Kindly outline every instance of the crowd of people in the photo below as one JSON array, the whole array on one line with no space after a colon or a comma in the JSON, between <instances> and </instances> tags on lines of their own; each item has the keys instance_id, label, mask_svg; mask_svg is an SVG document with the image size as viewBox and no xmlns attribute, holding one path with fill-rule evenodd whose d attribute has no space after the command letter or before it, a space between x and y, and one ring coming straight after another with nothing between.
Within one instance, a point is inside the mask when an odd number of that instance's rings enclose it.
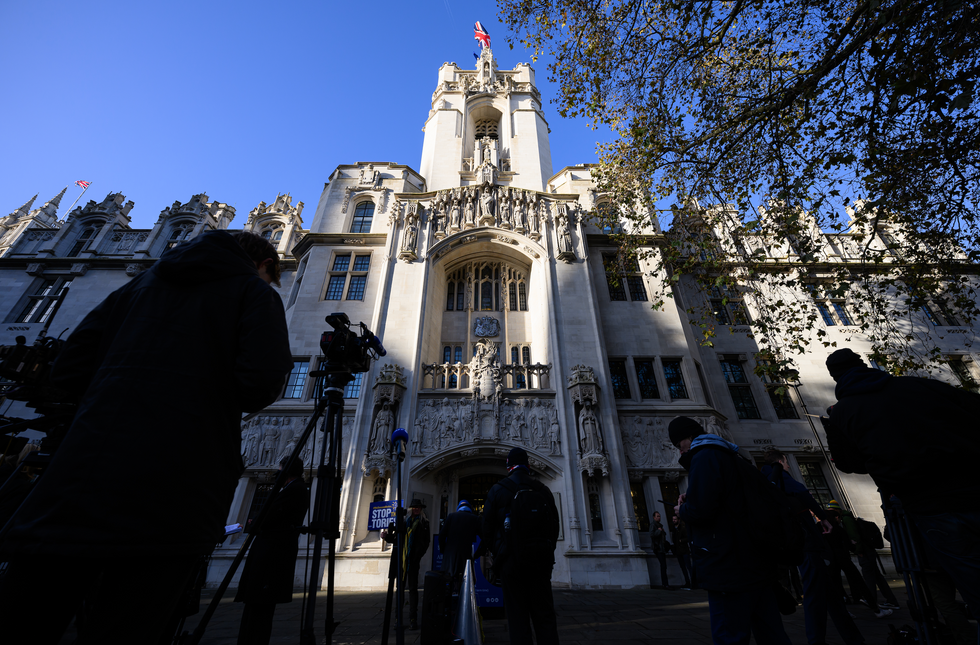
<instances>
[{"instance_id":1,"label":"crowd of people","mask_svg":"<svg viewBox=\"0 0 980 645\"><path fill-rule=\"evenodd\" d=\"M23 503L0 505L6 525L0 558L9 564L0 581L0 607L18 618L3 627L10 642L57 643L72 617L80 615L78 643L161 642L176 615L181 596L223 534L223 524L241 473L240 422L243 413L257 411L276 399L293 364L281 298L268 286L279 281L279 255L269 242L254 234L214 231L167 251L156 265L107 297L71 333L51 373L52 384L78 397L79 408L67 436L41 478L13 463L13 489L31 491ZM667 555L675 554L687 588L706 589L713 639L716 644L789 644L780 616L802 602L809 645L825 643L828 617L847 645L865 643L846 602L862 603L881 619L900 607L879 568L880 530L834 500L821 506L804 484L792 477L788 455L771 449L759 470L734 443L708 432L696 420L680 415L669 424L668 433L688 476L666 528L659 512L653 514L650 536L661 588L669 589ZM903 539L920 547L931 597L956 642L976 642L976 633L955 601L958 591L976 618L980 609L980 480L973 474L980 452L973 430L980 415L980 396L931 379L892 376L868 367L853 351L842 348L826 359L838 401L822 419L834 466L842 472L871 475L890 517L907 517L914 533ZM493 555L493 572L502 589L511 644L559 643L551 580L560 525L553 493L531 474L527 452L518 446L508 453L506 475L488 491L481 518L465 499L446 519L440 533L444 570L457 590L478 536L477 556ZM268 643L276 603L290 601L298 538L310 499L300 463L285 474L286 483L252 545L236 600L245 603L240 643ZM419 574L432 536L422 501L415 499L405 520L400 570L409 593L409 629L419 627ZM145 507L169 523L160 530L148 531ZM123 592L133 580L154 580L138 596ZM205 339L196 331L205 326L225 331Z\"/></svg>"}]
</instances>

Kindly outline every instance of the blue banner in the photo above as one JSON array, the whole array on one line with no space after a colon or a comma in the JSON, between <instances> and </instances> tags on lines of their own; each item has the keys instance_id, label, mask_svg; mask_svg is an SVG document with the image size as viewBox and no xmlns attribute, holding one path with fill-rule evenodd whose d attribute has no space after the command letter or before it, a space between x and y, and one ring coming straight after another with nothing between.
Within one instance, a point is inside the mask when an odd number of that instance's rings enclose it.
<instances>
[{"instance_id":1,"label":"blue banner","mask_svg":"<svg viewBox=\"0 0 980 645\"><path fill-rule=\"evenodd\" d=\"M368 526L368 531L375 531L387 529L390 523L394 522L396 518L396 510L398 506L397 500L389 501L374 502L370 503L370 512Z\"/></svg>"}]
</instances>

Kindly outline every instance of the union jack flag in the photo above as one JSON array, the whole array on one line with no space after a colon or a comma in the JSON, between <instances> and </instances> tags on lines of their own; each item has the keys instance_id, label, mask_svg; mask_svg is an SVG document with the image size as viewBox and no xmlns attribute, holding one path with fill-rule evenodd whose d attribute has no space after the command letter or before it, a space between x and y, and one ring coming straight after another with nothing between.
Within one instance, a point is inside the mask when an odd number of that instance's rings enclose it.
<instances>
[{"instance_id":1,"label":"union jack flag","mask_svg":"<svg viewBox=\"0 0 980 645\"><path fill-rule=\"evenodd\" d=\"M476 21L475 26L475 38L480 44L481 49L490 47L490 36L480 21Z\"/></svg>"},{"instance_id":2,"label":"union jack flag","mask_svg":"<svg viewBox=\"0 0 980 645\"><path fill-rule=\"evenodd\" d=\"M91 182L82 180L77 180L74 185L84 188L82 189L86 189L90 186Z\"/></svg>"}]
</instances>

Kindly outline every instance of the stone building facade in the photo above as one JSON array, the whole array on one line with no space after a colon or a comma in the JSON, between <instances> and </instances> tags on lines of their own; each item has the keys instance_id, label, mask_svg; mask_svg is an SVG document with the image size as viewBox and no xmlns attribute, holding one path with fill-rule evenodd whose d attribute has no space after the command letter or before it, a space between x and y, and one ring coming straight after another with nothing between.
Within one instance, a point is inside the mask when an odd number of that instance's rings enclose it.
<instances>
[{"instance_id":1,"label":"stone building facade","mask_svg":"<svg viewBox=\"0 0 980 645\"><path fill-rule=\"evenodd\" d=\"M664 515L687 483L665 429L674 417L687 414L756 458L770 445L790 453L791 468L821 499L841 499L860 515L882 521L874 485L866 476L836 475L828 461L822 431L805 412L818 413L835 401L822 352L800 360L801 384L783 396L753 375L755 345L739 327L740 316L752 316L751 296L719 315L736 334L720 334L712 348L699 345L685 312L689 301L706 296L680 287L664 309L653 310L647 296L662 278L643 260L614 281L606 268L617 247L585 217L600 202L587 165L552 171L547 122L530 65L501 71L488 48L471 71L448 62L441 67L428 118L419 170L397 163L363 162L339 165L329 176L308 229L303 228L303 203L283 194L251 211L243 225L275 242L284 260L282 290L295 364L280 401L242 421L242 449L245 468L227 523L247 521L266 494L278 460L294 448L313 411L320 338L326 314L342 311L380 335L389 353L345 388L337 587L384 588L390 552L368 525L369 504L395 497L390 431L403 426L410 436L403 486L406 497L423 499L434 528L464 497L480 505L489 487L504 474L504 457L514 445L526 448L533 469L555 494L562 520L554 584L573 587L644 587L650 584L650 524L655 510ZM36 336L60 291L71 285L51 332L70 329L107 294L152 264L165 250L207 230L233 228L235 209L202 194L164 208L152 230L131 230L128 215L134 204L119 193L56 218L59 196L33 212L30 202L3 220L0 265L0 344L12 344L15 335ZM868 345L850 322L834 313L823 321L832 339L860 351ZM967 340L975 330L950 326L944 341L968 370L974 370ZM209 578L218 582L242 539L236 535L217 548ZM320 450L311 443L302 452L307 467Z\"/></svg>"}]
</instances>

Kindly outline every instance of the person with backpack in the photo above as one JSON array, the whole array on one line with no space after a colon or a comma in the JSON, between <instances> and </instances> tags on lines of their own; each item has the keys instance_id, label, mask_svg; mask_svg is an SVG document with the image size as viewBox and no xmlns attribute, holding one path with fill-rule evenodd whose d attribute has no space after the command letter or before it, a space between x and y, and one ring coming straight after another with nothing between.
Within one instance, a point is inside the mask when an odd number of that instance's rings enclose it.
<instances>
[{"instance_id":1,"label":"person with backpack","mask_svg":"<svg viewBox=\"0 0 980 645\"><path fill-rule=\"evenodd\" d=\"M528 454L521 448L512 448L507 459L508 476L497 483L488 492L484 507L480 551L490 550L494 557L494 569L501 583L511 645L532 645L532 625L539 645L558 645L557 623L551 586L551 575L555 560L554 556L559 530L559 517L553 494L545 485L532 477L528 465Z\"/></svg>"},{"instance_id":2,"label":"person with backpack","mask_svg":"<svg viewBox=\"0 0 980 645\"><path fill-rule=\"evenodd\" d=\"M826 360L827 369L836 383L835 393L837 401L822 418L835 468L846 473L869 474L886 500L894 495L935 554L935 563L947 572L976 617L980 617L980 555L976 537L980 532L980 482L975 473L980 454L980 444L976 439L976 422L980 415L980 395L936 380L906 376L894 376L870 367L853 351L845 348L833 352Z\"/></svg>"},{"instance_id":3,"label":"person with backpack","mask_svg":"<svg viewBox=\"0 0 980 645\"><path fill-rule=\"evenodd\" d=\"M688 472L687 492L679 496L675 512L688 526L690 546L700 587L707 590L713 642L717 645L746 644L752 635L759 645L790 645L782 624L775 593L779 566L783 563L783 557L775 557L765 537L773 537L774 525L765 514L770 495L777 492L753 466L739 456L739 446L707 432L693 419L681 415L670 422L668 429L670 441L682 452L679 462ZM770 534L764 537L755 531L763 526Z\"/></svg>"},{"instance_id":4,"label":"person with backpack","mask_svg":"<svg viewBox=\"0 0 980 645\"><path fill-rule=\"evenodd\" d=\"M836 514L840 517L840 523L846 534L851 545L851 549L857 556L867 591L863 603L870 607L878 615L881 609L892 610L899 609L899 602L878 568L876 548L884 548L884 541L880 530L876 524L862 518L856 518L851 512L844 509L834 499L827 504L828 512ZM886 602L878 603L876 587L880 590Z\"/></svg>"},{"instance_id":5,"label":"person with backpack","mask_svg":"<svg viewBox=\"0 0 980 645\"><path fill-rule=\"evenodd\" d=\"M766 464L762 471L778 489L799 501L799 521L805 532L804 558L799 567L803 585L803 602L806 632L809 645L820 645L826 642L827 621L828 615L846 645L861 645L865 640L844 604L840 584L840 570L836 564L831 545L825 537L833 530L826 511L816 502L804 484L793 479L788 473L788 460L786 454L776 450L769 450L765 455ZM892 613L889 611L876 616L880 618Z\"/></svg>"}]
</instances>

